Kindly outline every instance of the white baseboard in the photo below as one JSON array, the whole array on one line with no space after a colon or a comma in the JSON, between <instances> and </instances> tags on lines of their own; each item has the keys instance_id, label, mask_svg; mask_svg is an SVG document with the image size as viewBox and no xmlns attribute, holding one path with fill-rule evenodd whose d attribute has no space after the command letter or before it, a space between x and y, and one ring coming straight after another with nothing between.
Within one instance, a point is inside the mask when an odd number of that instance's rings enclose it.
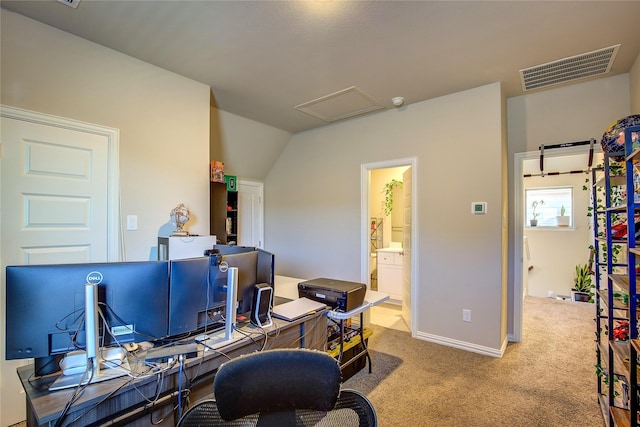
<instances>
[{"instance_id":1,"label":"white baseboard","mask_svg":"<svg viewBox=\"0 0 640 427\"><path fill-rule=\"evenodd\" d=\"M493 357L502 357L506 348L508 340L505 338L500 348L493 348L462 341L460 341L444 337L421 332L417 332L415 337L422 340L460 349Z\"/></svg>"}]
</instances>

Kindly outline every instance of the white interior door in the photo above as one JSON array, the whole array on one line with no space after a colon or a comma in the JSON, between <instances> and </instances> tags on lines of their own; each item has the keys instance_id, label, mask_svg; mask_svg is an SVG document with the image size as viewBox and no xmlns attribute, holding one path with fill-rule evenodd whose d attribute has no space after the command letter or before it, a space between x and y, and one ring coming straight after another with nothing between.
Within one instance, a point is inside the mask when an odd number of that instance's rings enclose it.
<instances>
[{"instance_id":1,"label":"white interior door","mask_svg":"<svg viewBox=\"0 0 640 427\"><path fill-rule=\"evenodd\" d=\"M403 174L403 196L404 204L403 227L403 251L404 249L402 280L402 317L411 331L412 327L411 319L412 295L412 237L411 239L412 231L412 169L410 166Z\"/></svg>"},{"instance_id":2,"label":"white interior door","mask_svg":"<svg viewBox=\"0 0 640 427\"><path fill-rule=\"evenodd\" d=\"M6 107L2 107L0 143L2 157L0 163L1 200L0 231L2 238L0 245L0 262L2 269L2 307L6 304L5 265L96 262L117 260L117 219L118 215L117 196L117 154L118 134L115 130ZM15 369L29 361L5 361L5 319L2 315L0 333L1 358L0 385L2 391L0 403L0 425L9 425L24 419L24 396Z\"/></svg>"},{"instance_id":3,"label":"white interior door","mask_svg":"<svg viewBox=\"0 0 640 427\"><path fill-rule=\"evenodd\" d=\"M238 245L264 248L263 225L263 183L259 182L239 180L238 183Z\"/></svg>"}]
</instances>

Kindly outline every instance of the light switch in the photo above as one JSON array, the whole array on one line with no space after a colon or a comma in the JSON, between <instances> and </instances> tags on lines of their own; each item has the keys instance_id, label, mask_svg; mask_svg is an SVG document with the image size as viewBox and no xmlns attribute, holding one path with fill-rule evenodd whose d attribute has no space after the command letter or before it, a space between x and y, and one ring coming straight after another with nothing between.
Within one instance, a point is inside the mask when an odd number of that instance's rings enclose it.
<instances>
[{"instance_id":1,"label":"light switch","mask_svg":"<svg viewBox=\"0 0 640 427\"><path fill-rule=\"evenodd\" d=\"M127 230L130 231L134 231L138 229L138 219L137 215L128 215L127 218Z\"/></svg>"}]
</instances>

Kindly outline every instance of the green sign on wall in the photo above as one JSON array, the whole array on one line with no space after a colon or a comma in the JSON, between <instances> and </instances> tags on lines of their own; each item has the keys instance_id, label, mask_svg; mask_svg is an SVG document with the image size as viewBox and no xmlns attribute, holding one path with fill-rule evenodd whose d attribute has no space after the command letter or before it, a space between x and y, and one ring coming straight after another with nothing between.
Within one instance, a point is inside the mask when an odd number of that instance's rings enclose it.
<instances>
[{"instance_id":1,"label":"green sign on wall","mask_svg":"<svg viewBox=\"0 0 640 427\"><path fill-rule=\"evenodd\" d=\"M225 175L225 179L227 187L227 191L233 192L237 192L237 176Z\"/></svg>"}]
</instances>

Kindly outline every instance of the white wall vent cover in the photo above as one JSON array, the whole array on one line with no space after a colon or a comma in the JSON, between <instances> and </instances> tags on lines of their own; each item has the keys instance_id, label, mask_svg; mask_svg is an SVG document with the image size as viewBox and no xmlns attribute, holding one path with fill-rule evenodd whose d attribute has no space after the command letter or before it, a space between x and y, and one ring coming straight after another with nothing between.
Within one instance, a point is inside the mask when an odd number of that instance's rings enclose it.
<instances>
[{"instance_id":1,"label":"white wall vent cover","mask_svg":"<svg viewBox=\"0 0 640 427\"><path fill-rule=\"evenodd\" d=\"M295 106L296 109L327 122L331 122L367 113L385 108L373 98L354 86L314 100Z\"/></svg>"},{"instance_id":2,"label":"white wall vent cover","mask_svg":"<svg viewBox=\"0 0 640 427\"><path fill-rule=\"evenodd\" d=\"M590 52L562 59L536 66L520 70L522 85L524 91L536 89L608 73L611 69L615 57L620 45L613 46Z\"/></svg>"}]
</instances>

